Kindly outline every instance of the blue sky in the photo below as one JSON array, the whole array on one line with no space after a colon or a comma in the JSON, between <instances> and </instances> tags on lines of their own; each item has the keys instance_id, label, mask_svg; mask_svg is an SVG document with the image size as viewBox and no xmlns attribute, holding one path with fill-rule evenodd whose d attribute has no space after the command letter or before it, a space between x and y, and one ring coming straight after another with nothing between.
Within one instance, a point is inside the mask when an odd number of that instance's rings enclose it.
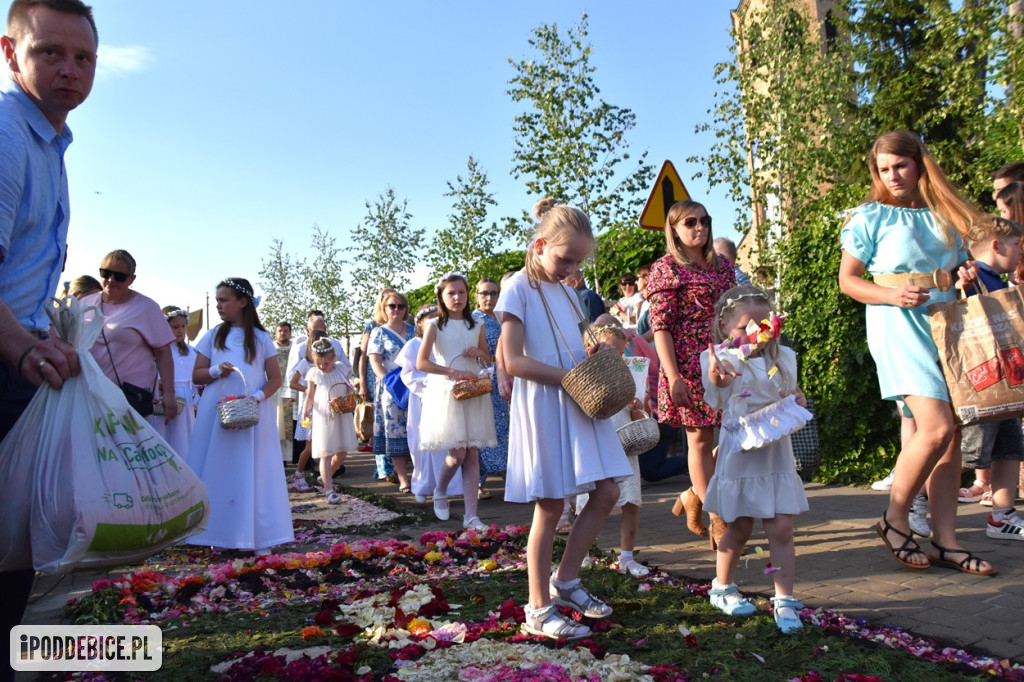
<instances>
[{"instance_id":1,"label":"blue sky","mask_svg":"<svg viewBox=\"0 0 1024 682\"><path fill-rule=\"evenodd\" d=\"M249 1L152 3L135 0L93 0L101 41L99 70L91 97L67 119L76 139L67 156L72 202L68 265L63 278L95 273L103 255L114 248L127 248L139 261L135 289L161 303L196 309L223 276L242 276L254 281L275 237L283 240L287 251L311 258L308 242L314 222L344 241L366 214L365 205L390 186L407 201L413 224L430 232L446 224L451 203L442 195L472 154L486 173L498 204L488 221L517 214L535 201L511 175L515 107L505 92L513 71L507 60L528 57L532 28L550 22L567 28L588 12L596 82L605 101L634 111L638 124L628 137L633 154L647 150L655 167L671 158L693 197L704 202L716 220L716 233L734 237L735 211L722 186L710 191L684 159L707 150L712 137L693 132L713 103L715 63L729 59L729 11L736 3L683 1L511 2L380 3L316 0L300 3Z\"/></svg>"}]
</instances>

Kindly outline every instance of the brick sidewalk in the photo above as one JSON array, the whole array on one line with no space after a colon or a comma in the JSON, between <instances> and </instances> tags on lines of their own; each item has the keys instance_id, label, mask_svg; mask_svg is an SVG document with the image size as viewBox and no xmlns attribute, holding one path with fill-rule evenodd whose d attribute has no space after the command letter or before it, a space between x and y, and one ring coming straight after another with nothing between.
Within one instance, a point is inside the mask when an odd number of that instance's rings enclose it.
<instances>
[{"instance_id":1,"label":"brick sidewalk","mask_svg":"<svg viewBox=\"0 0 1024 682\"><path fill-rule=\"evenodd\" d=\"M807 484L810 511L797 517L795 538L797 549L796 595L809 606L832 609L877 623L899 626L918 635L1024 664L1024 543L988 541L983 531L987 509L977 504L959 505L960 538L967 548L995 564L1001 573L992 579L938 568L918 572L898 566L873 529L886 503L888 494L865 489ZM637 545L638 559L682 575L710 582L714 574L714 557L705 538L696 538L670 511L675 495L688 484L685 476L649 485L643 491L644 505ZM102 572L74 574L58 579L43 576L37 582L25 623L57 622L66 599L86 594ZM486 487L494 491L493 499L480 501L479 515L485 523L529 525L533 506L503 502L500 481L491 479ZM411 495L399 495L395 485L371 479L373 456L354 452L346 462L348 470L338 482L415 502ZM736 579L742 590L769 595L773 590L770 577L762 574L763 562L752 559L747 567L741 562ZM411 538L430 528L450 530L461 529L461 501L453 499L452 519L407 530ZM611 516L598 540L601 548L616 550L619 543L619 515ZM762 529L756 528L748 547L768 547ZM16 678L21 682L33 679L24 673Z\"/></svg>"}]
</instances>

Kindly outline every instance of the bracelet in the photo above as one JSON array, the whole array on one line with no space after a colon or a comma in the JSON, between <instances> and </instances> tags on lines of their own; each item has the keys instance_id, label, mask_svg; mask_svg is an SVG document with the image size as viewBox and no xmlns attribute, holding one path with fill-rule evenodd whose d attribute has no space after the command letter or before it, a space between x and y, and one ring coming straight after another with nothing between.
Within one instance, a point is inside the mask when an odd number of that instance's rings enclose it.
<instances>
[{"instance_id":1,"label":"bracelet","mask_svg":"<svg viewBox=\"0 0 1024 682\"><path fill-rule=\"evenodd\" d=\"M20 356L16 365L14 370L21 374L21 366L27 356L36 348L38 344L32 344L25 349Z\"/></svg>"},{"instance_id":2,"label":"bracelet","mask_svg":"<svg viewBox=\"0 0 1024 682\"><path fill-rule=\"evenodd\" d=\"M253 395L253 397L258 401L256 402L261 402L265 399L265 395L262 390L257 390Z\"/></svg>"}]
</instances>

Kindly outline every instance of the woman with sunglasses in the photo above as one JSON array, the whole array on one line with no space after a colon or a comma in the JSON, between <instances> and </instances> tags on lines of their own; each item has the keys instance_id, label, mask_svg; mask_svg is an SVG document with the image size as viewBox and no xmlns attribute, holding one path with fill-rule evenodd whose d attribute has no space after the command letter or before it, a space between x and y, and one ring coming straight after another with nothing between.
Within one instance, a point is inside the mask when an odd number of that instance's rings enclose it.
<instances>
[{"instance_id":1,"label":"woman with sunglasses","mask_svg":"<svg viewBox=\"0 0 1024 682\"><path fill-rule=\"evenodd\" d=\"M101 311L104 320L102 334L90 350L105 375L118 386L129 384L150 391L163 402L164 416L155 418L168 424L176 415L174 362L170 347L175 338L159 305L155 301L129 288L135 281L136 261L126 250L114 250L102 259L99 271L102 291L82 297L82 306L95 306ZM159 391L157 385L157 370L161 381ZM151 406L144 416L150 416L153 411Z\"/></svg>"},{"instance_id":2,"label":"woman with sunglasses","mask_svg":"<svg viewBox=\"0 0 1024 682\"><path fill-rule=\"evenodd\" d=\"M624 327L630 329L636 328L641 308L644 302L644 296L639 292L637 276L627 272L620 277L619 286L622 296L613 307L612 311L615 316L621 320Z\"/></svg>"},{"instance_id":3,"label":"woman with sunglasses","mask_svg":"<svg viewBox=\"0 0 1024 682\"><path fill-rule=\"evenodd\" d=\"M385 472L392 468L398 479L400 492L411 492L411 483L408 465L410 454L407 438L407 410L399 407L385 386L384 378L387 373L398 367L397 357L407 341L415 336L415 326L407 321L409 306L407 298L396 290L385 290L374 319L379 325L371 331L367 347L368 362L376 378L374 398L374 426L373 451L378 461L378 472L383 467Z\"/></svg>"},{"instance_id":4,"label":"woman with sunglasses","mask_svg":"<svg viewBox=\"0 0 1024 682\"><path fill-rule=\"evenodd\" d=\"M714 471L713 446L714 428L720 424L720 416L704 402L699 356L711 341L710 328L716 302L723 293L737 284L731 264L718 258L713 248L712 220L702 204L689 200L674 203L666 216L665 234L667 253L652 265L647 286L651 327L661 366L658 385L658 422L676 428L685 427L687 440L689 473L692 485L674 502L673 513L678 516L685 510L687 527L700 537L709 534L703 519L702 507L708 483ZM715 548L725 530L724 522L712 515L711 548Z\"/></svg>"}]
</instances>

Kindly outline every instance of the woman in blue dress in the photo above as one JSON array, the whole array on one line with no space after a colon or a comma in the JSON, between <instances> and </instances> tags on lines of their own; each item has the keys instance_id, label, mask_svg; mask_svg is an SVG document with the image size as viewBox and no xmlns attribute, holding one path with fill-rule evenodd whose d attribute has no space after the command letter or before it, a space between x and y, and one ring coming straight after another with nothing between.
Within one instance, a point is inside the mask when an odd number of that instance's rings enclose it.
<instances>
[{"instance_id":1,"label":"woman in blue dress","mask_svg":"<svg viewBox=\"0 0 1024 682\"><path fill-rule=\"evenodd\" d=\"M968 261L962 239L979 213L962 199L917 136L907 131L893 131L878 137L868 157L873 182L867 201L853 210L841 232L842 257L839 274L840 290L866 306L868 345L876 366L883 399L902 400L916 421L917 431L904 444L896 463L889 504L875 528L896 560L907 568L922 569L937 565L980 575L994 575L994 567L964 549L956 538L956 512L960 470L959 439L950 400L930 330L927 305L952 300L956 295L950 285L954 274L960 277L956 287L969 286L976 274L972 263ZM914 497L926 482L932 520L932 552L926 555L912 537L907 517ZM863 278L864 272L872 273L873 282Z\"/></svg>"},{"instance_id":2,"label":"woman in blue dress","mask_svg":"<svg viewBox=\"0 0 1024 682\"><path fill-rule=\"evenodd\" d=\"M378 478L396 474L401 492L409 492L411 480L408 465L410 454L407 438L407 411L399 407L385 387L383 377L390 371L398 367L396 359L406 342L415 335L415 327L407 321L409 306L408 301L404 295L392 289L386 289L382 294L379 308L375 312L375 320L379 325L371 331L367 348L368 361L376 380L374 394L374 426L373 449L378 465Z\"/></svg>"},{"instance_id":3,"label":"woman in blue dress","mask_svg":"<svg viewBox=\"0 0 1024 682\"><path fill-rule=\"evenodd\" d=\"M481 448L479 452L481 495L489 495L483 489L483 484L488 476L498 474L503 477L507 468L509 431L509 402L500 396L498 386L497 365L493 363L492 385L491 398L498 444L493 447ZM488 350L492 357L496 356L499 336L501 332L501 324L494 312L501 289L495 280L483 277L476 285L477 308L473 313L474 320L484 325Z\"/></svg>"}]
</instances>

